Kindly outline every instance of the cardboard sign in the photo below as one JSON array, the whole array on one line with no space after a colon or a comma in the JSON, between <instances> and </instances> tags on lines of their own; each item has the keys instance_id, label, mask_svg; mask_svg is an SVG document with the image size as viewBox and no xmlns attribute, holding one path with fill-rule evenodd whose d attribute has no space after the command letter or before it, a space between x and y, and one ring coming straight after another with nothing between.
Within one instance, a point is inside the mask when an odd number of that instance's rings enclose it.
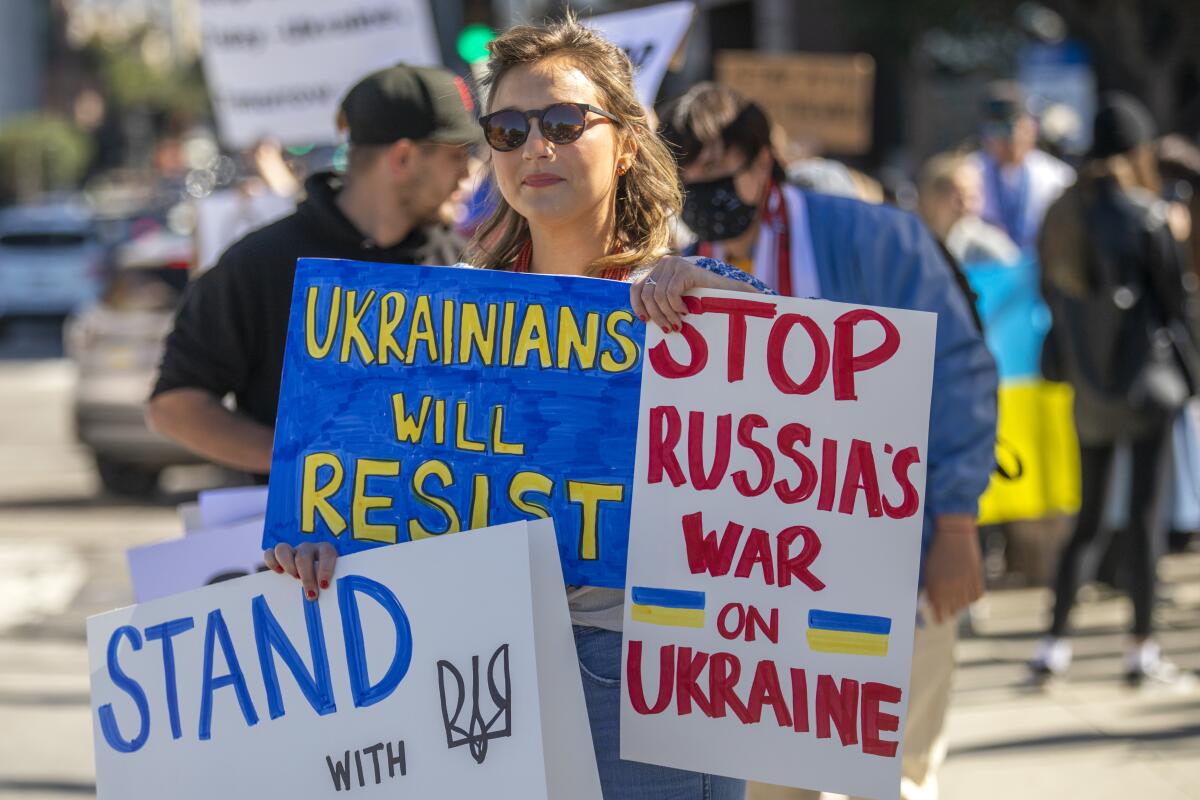
<instances>
[{"instance_id":1,"label":"cardboard sign","mask_svg":"<svg viewBox=\"0 0 1200 800\"><path fill-rule=\"evenodd\" d=\"M610 281L443 267L423 267L302 258L296 275L274 445L264 549L279 542L330 541L342 553L517 520L553 517L566 581L575 585L622 586L624 581L643 330L629 309L628 286Z\"/></svg>"},{"instance_id":2,"label":"cardboard sign","mask_svg":"<svg viewBox=\"0 0 1200 800\"><path fill-rule=\"evenodd\" d=\"M249 148L265 137L272 137L285 144L319 144L336 142L335 119L339 102L350 87L368 73L402 61L414 65L435 65L441 61L428 6L423 0L343 0L334 4L323 0L200 0L204 69L223 144L232 149Z\"/></svg>"},{"instance_id":3,"label":"cardboard sign","mask_svg":"<svg viewBox=\"0 0 1200 800\"><path fill-rule=\"evenodd\" d=\"M717 80L730 85L761 105L791 138L803 143L816 143L820 153L854 155L868 152L871 146L874 75L874 60L867 54L764 54L751 51L721 51L716 54L715 65Z\"/></svg>"},{"instance_id":4,"label":"cardboard sign","mask_svg":"<svg viewBox=\"0 0 1200 800\"><path fill-rule=\"evenodd\" d=\"M126 552L135 602L143 603L213 584L245 576L265 569L261 544L263 525L263 516L241 522L190 531L182 538L131 548Z\"/></svg>"},{"instance_id":5,"label":"cardboard sign","mask_svg":"<svg viewBox=\"0 0 1200 800\"><path fill-rule=\"evenodd\" d=\"M906 705L915 618L936 315L787 298L751 299L744 294L705 292L691 298L682 336L648 332L639 424L626 605L621 758L787 785L878 798L896 798L900 782L899 744Z\"/></svg>"},{"instance_id":6,"label":"cardboard sign","mask_svg":"<svg viewBox=\"0 0 1200 800\"><path fill-rule=\"evenodd\" d=\"M670 2L648 7L602 15L586 20L586 24L602 33L605 37L625 50L634 65L634 81L639 100L648 108L652 108L669 65L691 24L696 9L693 2Z\"/></svg>"},{"instance_id":7,"label":"cardboard sign","mask_svg":"<svg viewBox=\"0 0 1200 800\"><path fill-rule=\"evenodd\" d=\"M268 572L88 619L98 797L126 800L170 796L179 800L254 797L320 798L361 791L367 796L538 798L601 798L578 668L550 522L515 524L460 537L349 557L339 562L333 585L315 602L305 600L296 581Z\"/></svg>"}]
</instances>

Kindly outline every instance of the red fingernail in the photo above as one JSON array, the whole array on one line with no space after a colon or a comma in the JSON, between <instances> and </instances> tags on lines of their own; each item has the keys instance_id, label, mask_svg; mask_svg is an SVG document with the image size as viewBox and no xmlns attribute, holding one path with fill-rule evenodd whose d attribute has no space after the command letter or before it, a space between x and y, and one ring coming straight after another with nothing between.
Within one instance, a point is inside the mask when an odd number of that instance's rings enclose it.
<instances>
[{"instance_id":1,"label":"red fingernail","mask_svg":"<svg viewBox=\"0 0 1200 800\"><path fill-rule=\"evenodd\" d=\"M674 331L677 332L681 331L681 326L676 324L673 328Z\"/></svg>"},{"instance_id":2,"label":"red fingernail","mask_svg":"<svg viewBox=\"0 0 1200 800\"><path fill-rule=\"evenodd\" d=\"M662 330L663 333L667 333L670 332L670 329L666 327L663 327Z\"/></svg>"},{"instance_id":3,"label":"red fingernail","mask_svg":"<svg viewBox=\"0 0 1200 800\"><path fill-rule=\"evenodd\" d=\"M320 582L320 588L325 589L329 588L329 581L327 580L323 580L321 581Z\"/></svg>"},{"instance_id":4,"label":"red fingernail","mask_svg":"<svg viewBox=\"0 0 1200 800\"><path fill-rule=\"evenodd\" d=\"M284 570L281 566L277 566L274 568L276 572L281 574L285 571Z\"/></svg>"},{"instance_id":5,"label":"red fingernail","mask_svg":"<svg viewBox=\"0 0 1200 800\"><path fill-rule=\"evenodd\" d=\"M639 320L643 322L643 323L646 322L647 318L645 316L641 315L639 315Z\"/></svg>"},{"instance_id":6,"label":"red fingernail","mask_svg":"<svg viewBox=\"0 0 1200 800\"><path fill-rule=\"evenodd\" d=\"M308 590L307 592L307 596L310 600L316 598L316 592L312 590Z\"/></svg>"}]
</instances>

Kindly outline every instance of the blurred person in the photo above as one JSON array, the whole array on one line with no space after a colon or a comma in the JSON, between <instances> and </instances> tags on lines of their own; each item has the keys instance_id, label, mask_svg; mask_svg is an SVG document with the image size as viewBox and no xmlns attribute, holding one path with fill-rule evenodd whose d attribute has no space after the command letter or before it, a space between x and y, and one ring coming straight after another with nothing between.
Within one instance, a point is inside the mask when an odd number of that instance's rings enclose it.
<instances>
[{"instance_id":1,"label":"blurred person","mask_svg":"<svg viewBox=\"0 0 1200 800\"><path fill-rule=\"evenodd\" d=\"M982 180L976 164L962 154L953 152L935 155L923 166L918 182L918 212L934 235L958 264L993 263L1013 264L1020 258L1020 250L1005 231L984 221L980 216L982 208Z\"/></svg>"},{"instance_id":2,"label":"blurred person","mask_svg":"<svg viewBox=\"0 0 1200 800\"><path fill-rule=\"evenodd\" d=\"M490 43L485 81L487 114L480 119L491 151L491 176L497 188L492 214L480 226L467 253L472 267L504 271L583 276L630 282L630 303L637 317L664 330L680 330L684 291L703 288L769 293L767 286L718 261L665 256L671 215L680 208L680 188L673 158L649 122L632 84L633 67L623 50L569 16L565 22L511 28ZM584 692L603 795L608 800L741 800L745 781L619 759L619 732L623 590L598 587L567 587ZM282 545L263 554L269 567L300 579L310 600L330 585L337 557L332 544Z\"/></svg>"},{"instance_id":3,"label":"blurred person","mask_svg":"<svg viewBox=\"0 0 1200 800\"><path fill-rule=\"evenodd\" d=\"M1026 108L1024 95L1014 83L1000 82L989 87L984 107L981 131L981 149L971 157L978 163L983 180L983 203L980 216L987 222L1003 229L1021 249L1033 249L1036 245L1038 231L1047 208L1074 180L1074 172L1070 166L1036 147L1038 131L1037 122Z\"/></svg>"},{"instance_id":4,"label":"blurred person","mask_svg":"<svg viewBox=\"0 0 1200 800\"><path fill-rule=\"evenodd\" d=\"M314 173L305 183L306 196L292 215L250 234L230 247L215 265L190 286L177 313L147 410L148 423L157 431L216 463L251 473L262 483L269 469L296 261L303 256L414 264L445 264L457 262L464 242L438 220L439 209L466 174L469 146L480 138L469 93L462 81L445 69L400 65L370 74L349 90L342 102L339 118L349 137L349 163L345 176L329 172ZM229 393L236 399L236 411L222 404Z\"/></svg>"},{"instance_id":5,"label":"blurred person","mask_svg":"<svg viewBox=\"0 0 1200 800\"><path fill-rule=\"evenodd\" d=\"M902 796L929 797L936 793L936 774L945 753L942 731L950 690L959 613L982 594L982 572L976 524L977 505L994 465L997 373L964 297L938 247L919 220L894 208L808 192L790 185L770 143L770 121L762 108L728 86L702 82L659 113L679 161L685 192L682 220L702 238L697 251L727 260L758 277L781 294L879 306L929 311L939 314L929 435L926 511L922 549L922 610L916 636L904 742ZM814 792L753 784L749 796L754 800L816 797Z\"/></svg>"},{"instance_id":6,"label":"blurred person","mask_svg":"<svg viewBox=\"0 0 1200 800\"><path fill-rule=\"evenodd\" d=\"M1200 273L1200 146L1181 134L1171 134L1161 138L1156 145L1159 167L1162 174L1163 195L1171 204L1170 221L1172 230L1178 240L1186 243L1189 256L1189 266L1194 273Z\"/></svg>"},{"instance_id":7,"label":"blurred person","mask_svg":"<svg viewBox=\"0 0 1200 800\"><path fill-rule=\"evenodd\" d=\"M1145 106L1126 94L1108 94L1094 120L1093 145L1079 182L1050 207L1039 242L1044 294L1054 319L1044 359L1047 369L1073 386L1075 420L1080 446L1082 488L1081 507L1073 533L1061 555L1055 583L1055 602L1051 625L1029 668L1038 681L1065 673L1071 660L1067 623L1079 586L1087 580L1107 542L1101 532L1113 458L1118 446L1127 445L1132 453L1128 525L1122 533L1134 615L1124 675L1129 684L1177 682L1179 674L1153 639L1153 610L1157 581L1157 556L1162 544L1162 500L1173 418L1194 391L1199 368L1193 316L1195 280L1186 280L1181 250L1170 228L1153 149L1154 124Z\"/></svg>"}]
</instances>

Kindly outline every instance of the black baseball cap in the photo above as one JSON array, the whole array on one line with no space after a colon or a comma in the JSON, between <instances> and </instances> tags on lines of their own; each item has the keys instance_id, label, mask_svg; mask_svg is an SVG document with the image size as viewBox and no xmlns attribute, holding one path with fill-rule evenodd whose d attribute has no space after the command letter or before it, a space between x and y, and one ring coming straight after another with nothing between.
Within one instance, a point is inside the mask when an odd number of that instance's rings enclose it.
<instances>
[{"instance_id":1,"label":"black baseball cap","mask_svg":"<svg viewBox=\"0 0 1200 800\"><path fill-rule=\"evenodd\" d=\"M1157 134L1155 122L1149 110L1137 99L1131 95L1119 92L1111 92L1102 96L1100 107L1094 119L1093 130L1093 141L1089 156L1093 158L1104 158L1128 152L1139 146L1152 142Z\"/></svg>"},{"instance_id":2,"label":"black baseball cap","mask_svg":"<svg viewBox=\"0 0 1200 800\"><path fill-rule=\"evenodd\" d=\"M385 145L403 139L423 140L449 144L471 144L480 140L481 131L474 118L474 103L466 83L451 71L438 67L414 66L401 63L367 75L349 90L340 105L341 117L349 132L349 141L354 144Z\"/></svg>"}]
</instances>

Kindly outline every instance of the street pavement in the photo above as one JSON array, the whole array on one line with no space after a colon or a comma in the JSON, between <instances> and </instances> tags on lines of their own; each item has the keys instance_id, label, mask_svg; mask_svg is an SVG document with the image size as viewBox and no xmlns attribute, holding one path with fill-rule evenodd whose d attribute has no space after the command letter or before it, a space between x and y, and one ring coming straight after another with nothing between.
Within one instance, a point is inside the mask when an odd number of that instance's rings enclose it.
<instances>
[{"instance_id":1,"label":"street pavement","mask_svg":"<svg viewBox=\"0 0 1200 800\"><path fill-rule=\"evenodd\" d=\"M84 798L95 794L84 621L87 616L131 603L124 549L182 533L174 507L215 475L201 470L167 476L165 492L151 501L132 502L102 495L86 454L71 439L70 402L73 374L51 330L21 329L0 342L0 594L0 799ZM960 667L949 724L949 759L942 773L942 797L951 800L1084 798L1200 798L1200 692L1130 691L1119 683L1128 604L1121 598L1093 593L1078 612L1077 661L1067 682L1038 693L1021 688L1024 661L1032 652L1049 600L1038 588L995 592L977 609L959 649ZM1187 554L1164 562L1163 643L1182 667L1200 669L1200 554Z\"/></svg>"}]
</instances>

